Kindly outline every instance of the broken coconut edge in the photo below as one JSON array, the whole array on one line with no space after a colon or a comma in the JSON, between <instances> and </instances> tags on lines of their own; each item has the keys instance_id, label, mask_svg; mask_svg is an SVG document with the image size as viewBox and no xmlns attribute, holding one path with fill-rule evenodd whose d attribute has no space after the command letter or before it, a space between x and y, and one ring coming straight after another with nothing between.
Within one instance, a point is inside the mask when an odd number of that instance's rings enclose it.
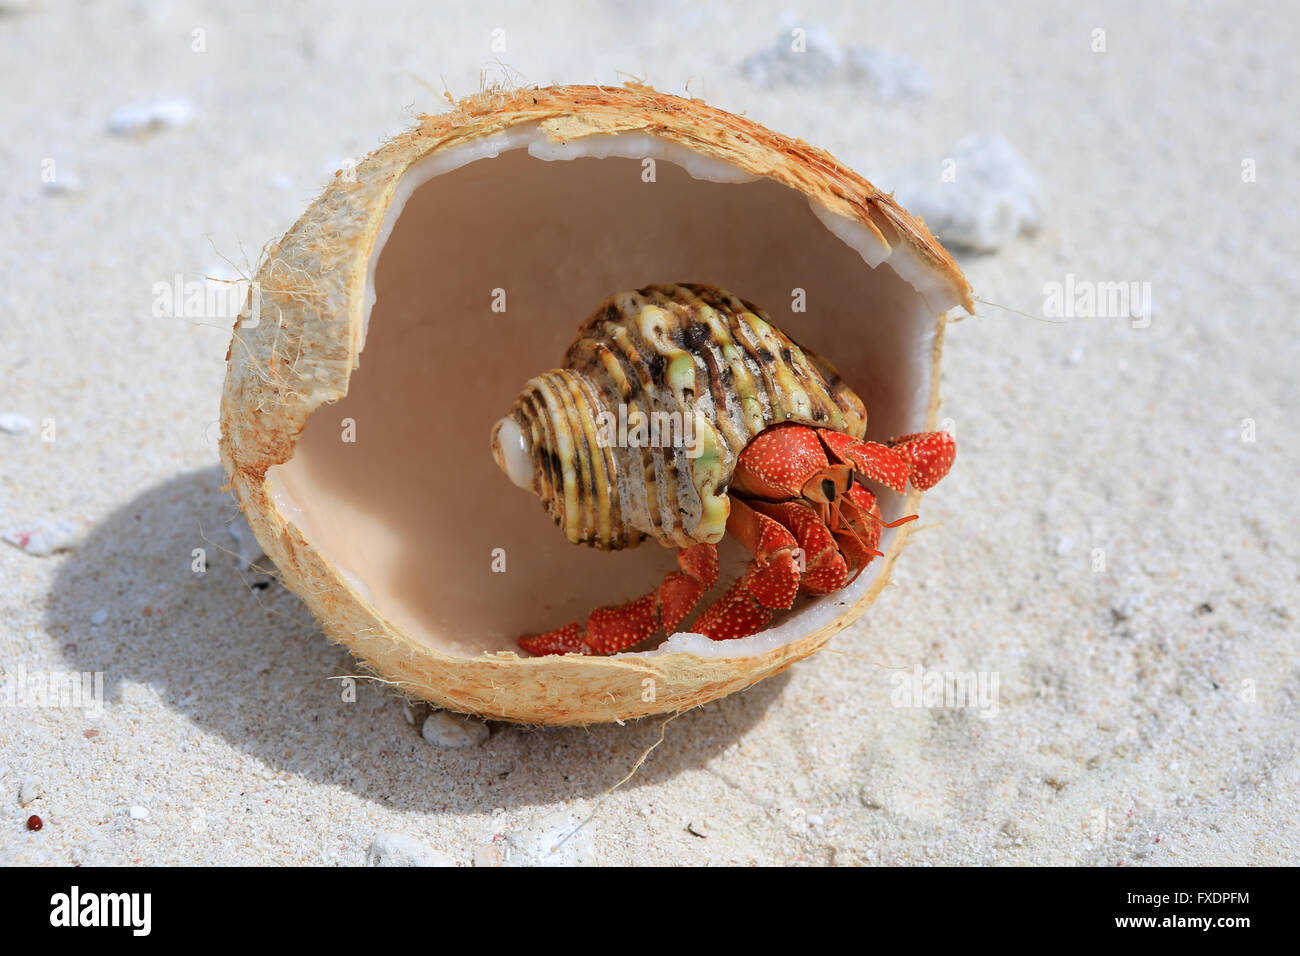
<instances>
[{"instance_id":1,"label":"broken coconut edge","mask_svg":"<svg viewBox=\"0 0 1300 956\"><path fill-rule=\"evenodd\" d=\"M804 659L859 617L884 588L913 525L898 529L869 589L853 604L812 633L753 656L703 657L688 653L528 657L502 652L469 658L445 655L416 640L386 619L323 552L315 549L274 503L267 470L290 459L311 412L344 396L363 347L368 315L367 276L401 177L413 164L437 151L487 137L522 123L537 123L557 142L621 132L645 132L755 177L770 178L796 190L818 207L866 228L888 246L882 226L904 242L920 267L948 288L951 299L973 314L969 285L954 261L920 221L828 154L720 109L634 84L624 89L583 86L485 91L391 139L353 169L337 176L280 241L267 248L254 282L258 293L256 322L247 304L233 331L221 409L221 459L243 512L286 585L306 603L332 640L342 644L390 687L438 706L491 719L534 724L586 725L682 711L743 689ZM937 310L926 430L936 425L945 314ZM921 492L911 491L904 506L915 511Z\"/></svg>"}]
</instances>

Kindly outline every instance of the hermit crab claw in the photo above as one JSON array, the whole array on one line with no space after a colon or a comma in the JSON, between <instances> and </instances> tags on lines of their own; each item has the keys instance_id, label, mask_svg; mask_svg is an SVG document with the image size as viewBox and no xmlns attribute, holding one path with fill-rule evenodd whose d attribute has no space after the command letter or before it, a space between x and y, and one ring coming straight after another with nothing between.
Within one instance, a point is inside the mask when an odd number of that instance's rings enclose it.
<instances>
[{"instance_id":1,"label":"hermit crab claw","mask_svg":"<svg viewBox=\"0 0 1300 956\"><path fill-rule=\"evenodd\" d=\"M533 490L534 478L531 454L527 437L518 423L510 415L498 420L492 431L492 451L495 462L517 487L529 491Z\"/></svg>"}]
</instances>

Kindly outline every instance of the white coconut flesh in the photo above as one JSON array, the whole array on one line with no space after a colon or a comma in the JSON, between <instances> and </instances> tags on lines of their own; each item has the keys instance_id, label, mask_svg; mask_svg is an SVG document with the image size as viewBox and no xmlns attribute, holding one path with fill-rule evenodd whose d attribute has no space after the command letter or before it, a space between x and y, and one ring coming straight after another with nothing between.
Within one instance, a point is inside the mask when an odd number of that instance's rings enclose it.
<instances>
[{"instance_id":1,"label":"white coconut flesh","mask_svg":"<svg viewBox=\"0 0 1300 956\"><path fill-rule=\"evenodd\" d=\"M931 395L932 349L940 315L958 303L958 295L878 218L888 242L793 190L644 133L602 134L559 144L530 124L427 156L403 174L370 258L364 349L344 399L315 409L290 460L267 473L275 505L381 615L434 650L457 657L517 650L516 637L584 620L593 608L643 596L675 567L675 553L651 541L619 553L570 544L533 494L520 490L493 460L491 432L529 378L558 365L577 328L609 294L654 283L698 282L721 286L764 309L793 339L829 358L868 407L869 437L879 440L924 428ZM843 592L800 603L755 637L717 643L691 633L677 634L648 653L683 651L714 658L756 655L829 624L866 593L883 563L878 560ZM733 541L723 539L721 589L739 574L749 556ZM886 520L900 516L903 498L885 491L879 501ZM644 182L645 156L656 159L653 182ZM805 311L793 311L801 289Z\"/></svg>"}]
</instances>

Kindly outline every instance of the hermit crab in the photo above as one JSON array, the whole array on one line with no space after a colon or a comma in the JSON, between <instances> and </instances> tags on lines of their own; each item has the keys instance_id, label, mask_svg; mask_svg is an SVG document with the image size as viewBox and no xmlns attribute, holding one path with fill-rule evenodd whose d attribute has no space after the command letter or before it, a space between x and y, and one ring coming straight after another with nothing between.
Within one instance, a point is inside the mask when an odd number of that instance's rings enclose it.
<instances>
[{"instance_id":1,"label":"hermit crab","mask_svg":"<svg viewBox=\"0 0 1300 956\"><path fill-rule=\"evenodd\" d=\"M267 245L231 339L221 411L220 455L235 498L284 583L382 685L452 710L508 721L579 725L678 712L749 686L809 656L860 616L883 590L917 522L887 527L919 511L923 468L948 453L894 437L949 430L939 391L943 341L958 310L973 310L968 282L937 240L894 201L826 152L706 103L634 85L491 88L426 117L335 177L282 238ZM557 531L552 510L505 479L487 440L504 414L524 433L533 426L510 410L523 384L558 365L587 375L600 350L574 353L574 327L612 294L680 280L708 282L650 292L669 319L712 309L738 342L745 322L775 343L747 366L756 385L781 397L778 412L745 398L745 388L700 373L693 406L673 389L686 366L664 355L659 406L633 394L627 412L699 409L683 451L651 445L649 460L686 483L655 483L655 507L633 521L637 501L602 500L589 474ZM826 594L805 593L746 636L718 641L695 630L718 600L705 593L697 617L657 614L666 639L627 646L617 653L527 653L517 639L577 623L585 635L591 609L645 593L716 534L721 590L754 559L727 528L741 498L760 514L774 496L745 492L743 452L804 428L812 430L826 455L836 499L818 502L819 483L797 489L835 540L848 584ZM833 447L832 432L864 440L873 457L862 461ZM816 584L819 554L805 542L801 583ZM613 475L636 438L636 421L628 416L625 443L614 442ZM615 412L611 431L619 438L618 392L583 399ZM910 487L900 493L898 465L880 446L909 461ZM513 456L517 476L534 462L523 450ZM845 501L873 493L876 511ZM684 339L692 364L706 355ZM866 637L888 642L878 626Z\"/></svg>"},{"instance_id":2,"label":"hermit crab","mask_svg":"<svg viewBox=\"0 0 1300 956\"><path fill-rule=\"evenodd\" d=\"M581 329L562 367L533 378L491 435L494 459L516 484L537 494L570 541L608 550L634 546L649 537L678 550L678 567L644 597L595 610L585 622L519 640L530 654L611 654L678 627L719 580L717 545L725 530L754 557L723 596L704 610L690 630L718 641L754 635L799 594L830 594L850 584L880 552L880 533L916 517L883 522L871 486L929 489L949 472L956 443L943 431L904 435L883 444L866 440L867 413L863 404L825 358L796 344L760 309L719 288L695 283L648 287L612 296Z\"/></svg>"}]
</instances>

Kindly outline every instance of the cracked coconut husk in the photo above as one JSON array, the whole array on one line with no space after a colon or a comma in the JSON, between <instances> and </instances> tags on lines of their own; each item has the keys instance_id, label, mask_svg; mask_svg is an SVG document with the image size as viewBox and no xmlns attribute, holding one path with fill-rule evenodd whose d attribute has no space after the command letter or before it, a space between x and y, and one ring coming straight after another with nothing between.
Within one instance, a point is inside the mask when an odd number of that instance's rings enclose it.
<instances>
[{"instance_id":1,"label":"cracked coconut husk","mask_svg":"<svg viewBox=\"0 0 1300 956\"><path fill-rule=\"evenodd\" d=\"M266 250L257 274L258 318L236 323L222 405L221 457L249 523L287 585L367 668L405 693L457 711L532 724L589 724L680 711L746 687L807 656L856 619L880 593L911 529L907 525L886 536L881 557L849 589L798 606L761 634L728 643L682 633L647 651L609 657L521 657L510 649L517 634L553 626L653 586L673 552L647 546L617 557L575 547L497 471L487 446L489 429L527 377L555 365L582 319L611 293L657 281L714 281L771 311L797 288L807 292L808 310L779 320L794 337L829 358L868 405L872 438L935 428L945 312L956 305L972 311L969 287L952 259L921 222L826 153L714 107L637 86L623 89L582 86L486 91L390 140L350 171L339 174L283 238ZM511 304L499 327L486 308L489 290L509 286ZM339 440L339 415L349 415L361 437L351 445ZM921 494L914 491L888 505L915 512ZM507 573L492 572L488 554L509 555ZM657 161L657 177L643 179L646 158Z\"/></svg>"}]
</instances>

